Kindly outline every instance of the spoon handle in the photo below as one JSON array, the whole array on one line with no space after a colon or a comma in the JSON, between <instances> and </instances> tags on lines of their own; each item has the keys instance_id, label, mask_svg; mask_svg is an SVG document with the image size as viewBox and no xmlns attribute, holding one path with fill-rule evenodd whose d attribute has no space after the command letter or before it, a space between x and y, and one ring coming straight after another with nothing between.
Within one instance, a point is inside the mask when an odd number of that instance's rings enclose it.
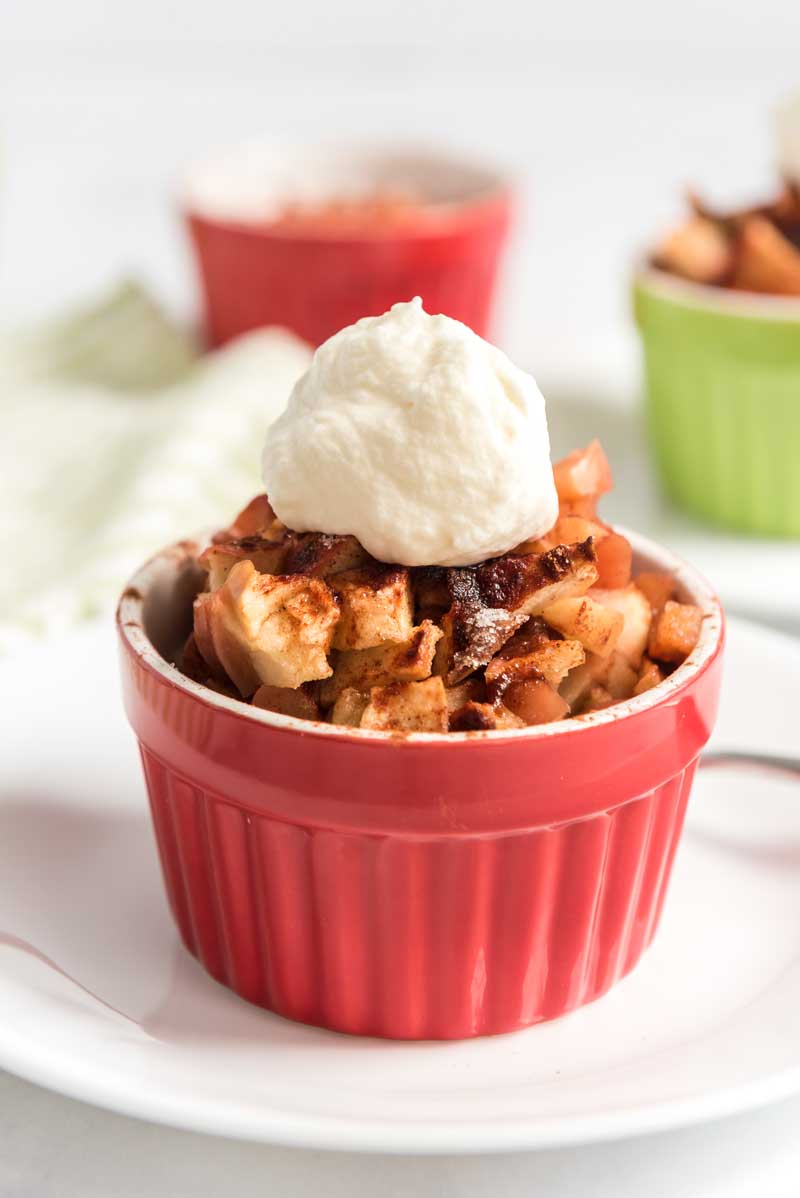
<instances>
[{"instance_id":1,"label":"spoon handle","mask_svg":"<svg viewBox=\"0 0 800 1198\"><path fill-rule=\"evenodd\" d=\"M734 750L729 751L721 750L707 752L700 757L700 768L739 767L762 769L789 774L795 776L800 776L800 758L789 757Z\"/></svg>"}]
</instances>

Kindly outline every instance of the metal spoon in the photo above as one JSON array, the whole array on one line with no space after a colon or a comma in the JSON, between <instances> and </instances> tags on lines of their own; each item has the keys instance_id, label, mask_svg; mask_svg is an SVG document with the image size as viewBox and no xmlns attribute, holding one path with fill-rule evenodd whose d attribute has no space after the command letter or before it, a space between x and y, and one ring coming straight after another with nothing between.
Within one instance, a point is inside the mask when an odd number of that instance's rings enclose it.
<instances>
[{"instance_id":1,"label":"metal spoon","mask_svg":"<svg viewBox=\"0 0 800 1198\"><path fill-rule=\"evenodd\" d=\"M704 753L701 757L699 762L700 768L741 767L768 770L783 773L787 773L793 776L800 776L800 758L787 757L743 751L729 750L720 750Z\"/></svg>"}]
</instances>

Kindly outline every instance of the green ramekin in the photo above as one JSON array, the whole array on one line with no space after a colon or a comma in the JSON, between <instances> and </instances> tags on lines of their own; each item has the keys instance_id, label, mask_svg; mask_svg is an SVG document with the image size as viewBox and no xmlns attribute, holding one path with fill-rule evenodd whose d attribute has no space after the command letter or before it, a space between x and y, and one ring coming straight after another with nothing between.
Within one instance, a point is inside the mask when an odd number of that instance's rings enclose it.
<instances>
[{"instance_id":1,"label":"green ramekin","mask_svg":"<svg viewBox=\"0 0 800 1198\"><path fill-rule=\"evenodd\" d=\"M688 282L654 269L643 269L634 279L634 310L644 346L645 386L651 440L665 487L672 498L691 513L727 528L775 537L800 537L800 300L735 292Z\"/></svg>"}]
</instances>

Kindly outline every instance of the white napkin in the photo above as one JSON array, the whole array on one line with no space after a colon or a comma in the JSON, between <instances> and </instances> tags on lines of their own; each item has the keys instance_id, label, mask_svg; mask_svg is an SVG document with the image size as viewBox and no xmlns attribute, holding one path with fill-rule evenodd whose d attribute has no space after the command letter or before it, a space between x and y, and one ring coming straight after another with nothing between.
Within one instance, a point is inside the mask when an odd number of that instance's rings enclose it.
<instances>
[{"instance_id":1,"label":"white napkin","mask_svg":"<svg viewBox=\"0 0 800 1198\"><path fill-rule=\"evenodd\" d=\"M208 525L223 525L260 488L259 461L265 430L282 409L294 382L310 361L309 348L287 332L275 329L256 332L207 357L198 358L187 335L170 322L140 289L127 283L102 305L35 331L0 340L0 652L29 637L62 630L80 618L109 609L131 571L163 545Z\"/></svg>"}]
</instances>

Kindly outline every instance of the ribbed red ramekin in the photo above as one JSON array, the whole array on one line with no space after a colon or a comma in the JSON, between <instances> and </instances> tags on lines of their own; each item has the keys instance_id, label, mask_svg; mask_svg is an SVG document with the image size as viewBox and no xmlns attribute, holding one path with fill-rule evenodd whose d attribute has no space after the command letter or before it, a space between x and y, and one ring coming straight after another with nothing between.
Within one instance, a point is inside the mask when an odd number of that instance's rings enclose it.
<instances>
[{"instance_id":1,"label":"ribbed red ramekin","mask_svg":"<svg viewBox=\"0 0 800 1198\"><path fill-rule=\"evenodd\" d=\"M697 761L716 716L724 633L720 604L698 575L643 539L631 536L641 565L675 571L684 596L704 608L702 637L689 659L664 683L644 695L585 717L513 732L389 735L306 722L249 707L192 683L167 662L189 627L191 596L198 583L192 544L182 543L157 556L136 575L122 597L118 613L125 705L140 744L167 894L183 941L213 976L245 998L290 1018L350 1033L412 1039L462 1038L511 1030L556 1017L595 999L634 966L656 931Z\"/></svg>"},{"instance_id":2,"label":"ribbed red ramekin","mask_svg":"<svg viewBox=\"0 0 800 1198\"><path fill-rule=\"evenodd\" d=\"M486 337L500 256L510 222L511 194L507 182L496 173L439 156L421 154L315 149L283 151L268 147L246 149L196 173L187 186L182 203L197 261L203 290L207 338L213 346L266 324L285 326L315 346L362 316L383 314L393 303L421 296L428 312L452 315ZM413 220L349 237L321 224L314 232L292 232L268 222L269 203L277 193L287 199L344 194L352 178L363 188L407 187L427 198ZM258 219L259 195L263 197L264 218Z\"/></svg>"}]
</instances>

